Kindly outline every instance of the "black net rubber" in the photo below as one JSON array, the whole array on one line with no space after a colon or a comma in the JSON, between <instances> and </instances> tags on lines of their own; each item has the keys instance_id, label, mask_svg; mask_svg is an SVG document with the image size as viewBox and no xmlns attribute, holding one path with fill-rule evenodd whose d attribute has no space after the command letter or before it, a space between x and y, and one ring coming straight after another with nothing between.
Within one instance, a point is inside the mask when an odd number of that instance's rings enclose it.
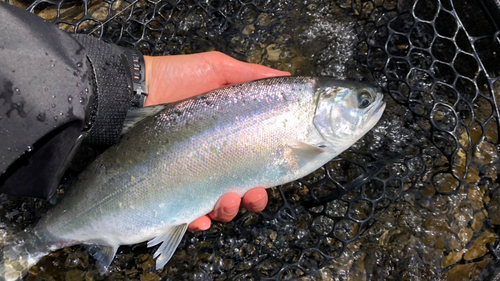
<instances>
[{"instance_id":1,"label":"black net rubber","mask_svg":"<svg viewBox=\"0 0 500 281\"><path fill-rule=\"evenodd\" d=\"M345 153L308 177L269 191L270 203L262 214L253 214L242 211L235 221L227 224L215 224L209 231L186 235L173 259L158 276L166 280L290 280L302 277L306 280L430 280L470 280L491 278L500 255L497 245L500 232L500 161L499 156L500 46L497 10L489 8L492 1L440 0L378 1L339 0L334 3L260 0L214 1L178 0L174 1L131 0L14 2L12 2L53 22L69 32L90 34L107 42L138 49L145 55L166 55L218 50L239 58L261 63L303 75L333 73L332 61L340 59L325 54L341 46L322 41L323 36L301 50L307 63L299 64L297 57L281 53L279 59L261 59L261 53L272 54L276 49L268 43L292 44L302 33L295 26L296 20L316 10L327 14L318 18L318 26L329 22L328 15L335 13L353 20L356 39L352 47L355 67L344 76L353 79L368 77L386 92L387 110L378 127ZM137 267L152 275L151 250L142 245L131 248L121 248L114 264L115 274L138 278ZM289 28L273 29L267 22L288 23ZM314 60L317 68L309 68L307 59ZM327 36L328 30L319 28L317 32ZM318 51L313 59L308 52Z\"/></svg>"}]
</instances>

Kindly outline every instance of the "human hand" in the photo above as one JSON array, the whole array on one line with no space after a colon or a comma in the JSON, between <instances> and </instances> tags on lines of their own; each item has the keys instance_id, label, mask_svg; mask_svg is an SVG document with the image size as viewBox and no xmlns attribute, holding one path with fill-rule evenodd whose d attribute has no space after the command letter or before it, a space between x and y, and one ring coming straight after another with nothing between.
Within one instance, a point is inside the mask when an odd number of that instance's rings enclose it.
<instances>
[{"instance_id":1,"label":"human hand","mask_svg":"<svg viewBox=\"0 0 500 281\"><path fill-rule=\"evenodd\" d=\"M209 52L189 55L163 56L159 56L153 57L145 56L146 82L149 92L144 105L146 106L174 102L204 93L211 90L227 85L245 82L263 78L278 76L289 76L291 73L276 70L260 65L247 63L239 61L219 52Z\"/></svg>"},{"instance_id":2,"label":"human hand","mask_svg":"<svg viewBox=\"0 0 500 281\"><path fill-rule=\"evenodd\" d=\"M237 193L227 193L220 198L216 204L213 211L208 214L197 219L188 225L188 231L194 232L195 231L201 231L209 229L211 224L211 219L224 222L230 222L237 214L242 200ZM263 211L267 204L268 200L267 192L261 186L247 191L243 198L243 206L248 210L252 212L259 212Z\"/></svg>"},{"instance_id":3,"label":"human hand","mask_svg":"<svg viewBox=\"0 0 500 281\"><path fill-rule=\"evenodd\" d=\"M145 106L174 102L200 94L224 86L274 76L287 76L291 73L276 70L259 65L241 62L219 52L210 52L197 54L173 56L151 57L145 56L146 78L146 84L149 90L148 96L145 102ZM211 219L226 222L231 221L237 214L242 199L235 193L229 193L222 196L215 205L214 210L207 215L201 217L191 223L188 227L188 231L198 231L207 230L211 224ZM243 196L243 206L253 212L260 212L266 207L268 199L267 194L264 188L259 187L250 190Z\"/></svg>"}]
</instances>

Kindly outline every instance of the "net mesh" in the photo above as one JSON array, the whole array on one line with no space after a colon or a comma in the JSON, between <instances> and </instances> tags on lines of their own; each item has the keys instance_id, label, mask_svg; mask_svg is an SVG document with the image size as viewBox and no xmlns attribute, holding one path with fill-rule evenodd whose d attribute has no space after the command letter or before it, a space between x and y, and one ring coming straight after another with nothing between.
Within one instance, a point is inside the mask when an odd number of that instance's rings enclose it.
<instances>
[{"instance_id":1,"label":"net mesh","mask_svg":"<svg viewBox=\"0 0 500 281\"><path fill-rule=\"evenodd\" d=\"M9 0L11 4L22 7L56 24L70 33L85 33L122 46L136 48L147 55L167 55L217 50L242 60L261 64L302 75L323 75L360 80L367 78L385 91L388 106L380 122L368 135L339 157L305 178L269 191L270 201L264 213L254 214L242 210L234 221L226 224L216 223L209 231L186 235L171 262L160 272L154 271L153 251L143 244L130 247L121 247L108 275L112 278L148 278L152 280L290 280L298 278L302 280L471 280L492 278L500 253L495 249L500 234L499 141L500 42L494 17L488 17L481 2L444 0L390 1L374 0L302 1L230 0L208 1L183 0L169 1L128 1L116 0L38 1ZM57 280L86 277L101 280L87 252L77 246L52 253L31 270L27 280ZM17 208L17 213L10 213L9 220L27 223L41 212L40 202L27 199L15 199L3 209Z\"/></svg>"}]
</instances>

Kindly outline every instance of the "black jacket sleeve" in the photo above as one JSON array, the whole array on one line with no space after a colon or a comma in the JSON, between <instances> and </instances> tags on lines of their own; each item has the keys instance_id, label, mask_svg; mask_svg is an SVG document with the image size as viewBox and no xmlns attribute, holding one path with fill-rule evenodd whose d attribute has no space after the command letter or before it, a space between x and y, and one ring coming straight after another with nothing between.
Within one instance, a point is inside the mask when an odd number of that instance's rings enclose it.
<instances>
[{"instance_id":1,"label":"black jacket sleeve","mask_svg":"<svg viewBox=\"0 0 500 281\"><path fill-rule=\"evenodd\" d=\"M27 196L47 199L52 196L78 145L82 142L104 147L114 144L119 137L127 110L138 103L133 91L135 82L143 80L143 56L138 52L109 44L85 35L69 35L52 24L16 7L0 2L0 192L18 196Z\"/></svg>"}]
</instances>

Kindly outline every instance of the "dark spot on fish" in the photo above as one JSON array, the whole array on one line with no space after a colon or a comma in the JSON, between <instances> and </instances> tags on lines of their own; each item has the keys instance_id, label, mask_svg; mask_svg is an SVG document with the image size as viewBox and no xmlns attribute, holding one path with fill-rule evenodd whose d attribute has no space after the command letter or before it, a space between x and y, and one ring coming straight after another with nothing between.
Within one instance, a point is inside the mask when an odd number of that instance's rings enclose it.
<instances>
[{"instance_id":1,"label":"dark spot on fish","mask_svg":"<svg viewBox=\"0 0 500 281\"><path fill-rule=\"evenodd\" d=\"M282 91L281 94L283 98L287 103L288 101L284 93Z\"/></svg>"},{"instance_id":2,"label":"dark spot on fish","mask_svg":"<svg viewBox=\"0 0 500 281\"><path fill-rule=\"evenodd\" d=\"M204 95L200 95L196 97L201 100L205 100L209 98L208 97Z\"/></svg>"}]
</instances>

